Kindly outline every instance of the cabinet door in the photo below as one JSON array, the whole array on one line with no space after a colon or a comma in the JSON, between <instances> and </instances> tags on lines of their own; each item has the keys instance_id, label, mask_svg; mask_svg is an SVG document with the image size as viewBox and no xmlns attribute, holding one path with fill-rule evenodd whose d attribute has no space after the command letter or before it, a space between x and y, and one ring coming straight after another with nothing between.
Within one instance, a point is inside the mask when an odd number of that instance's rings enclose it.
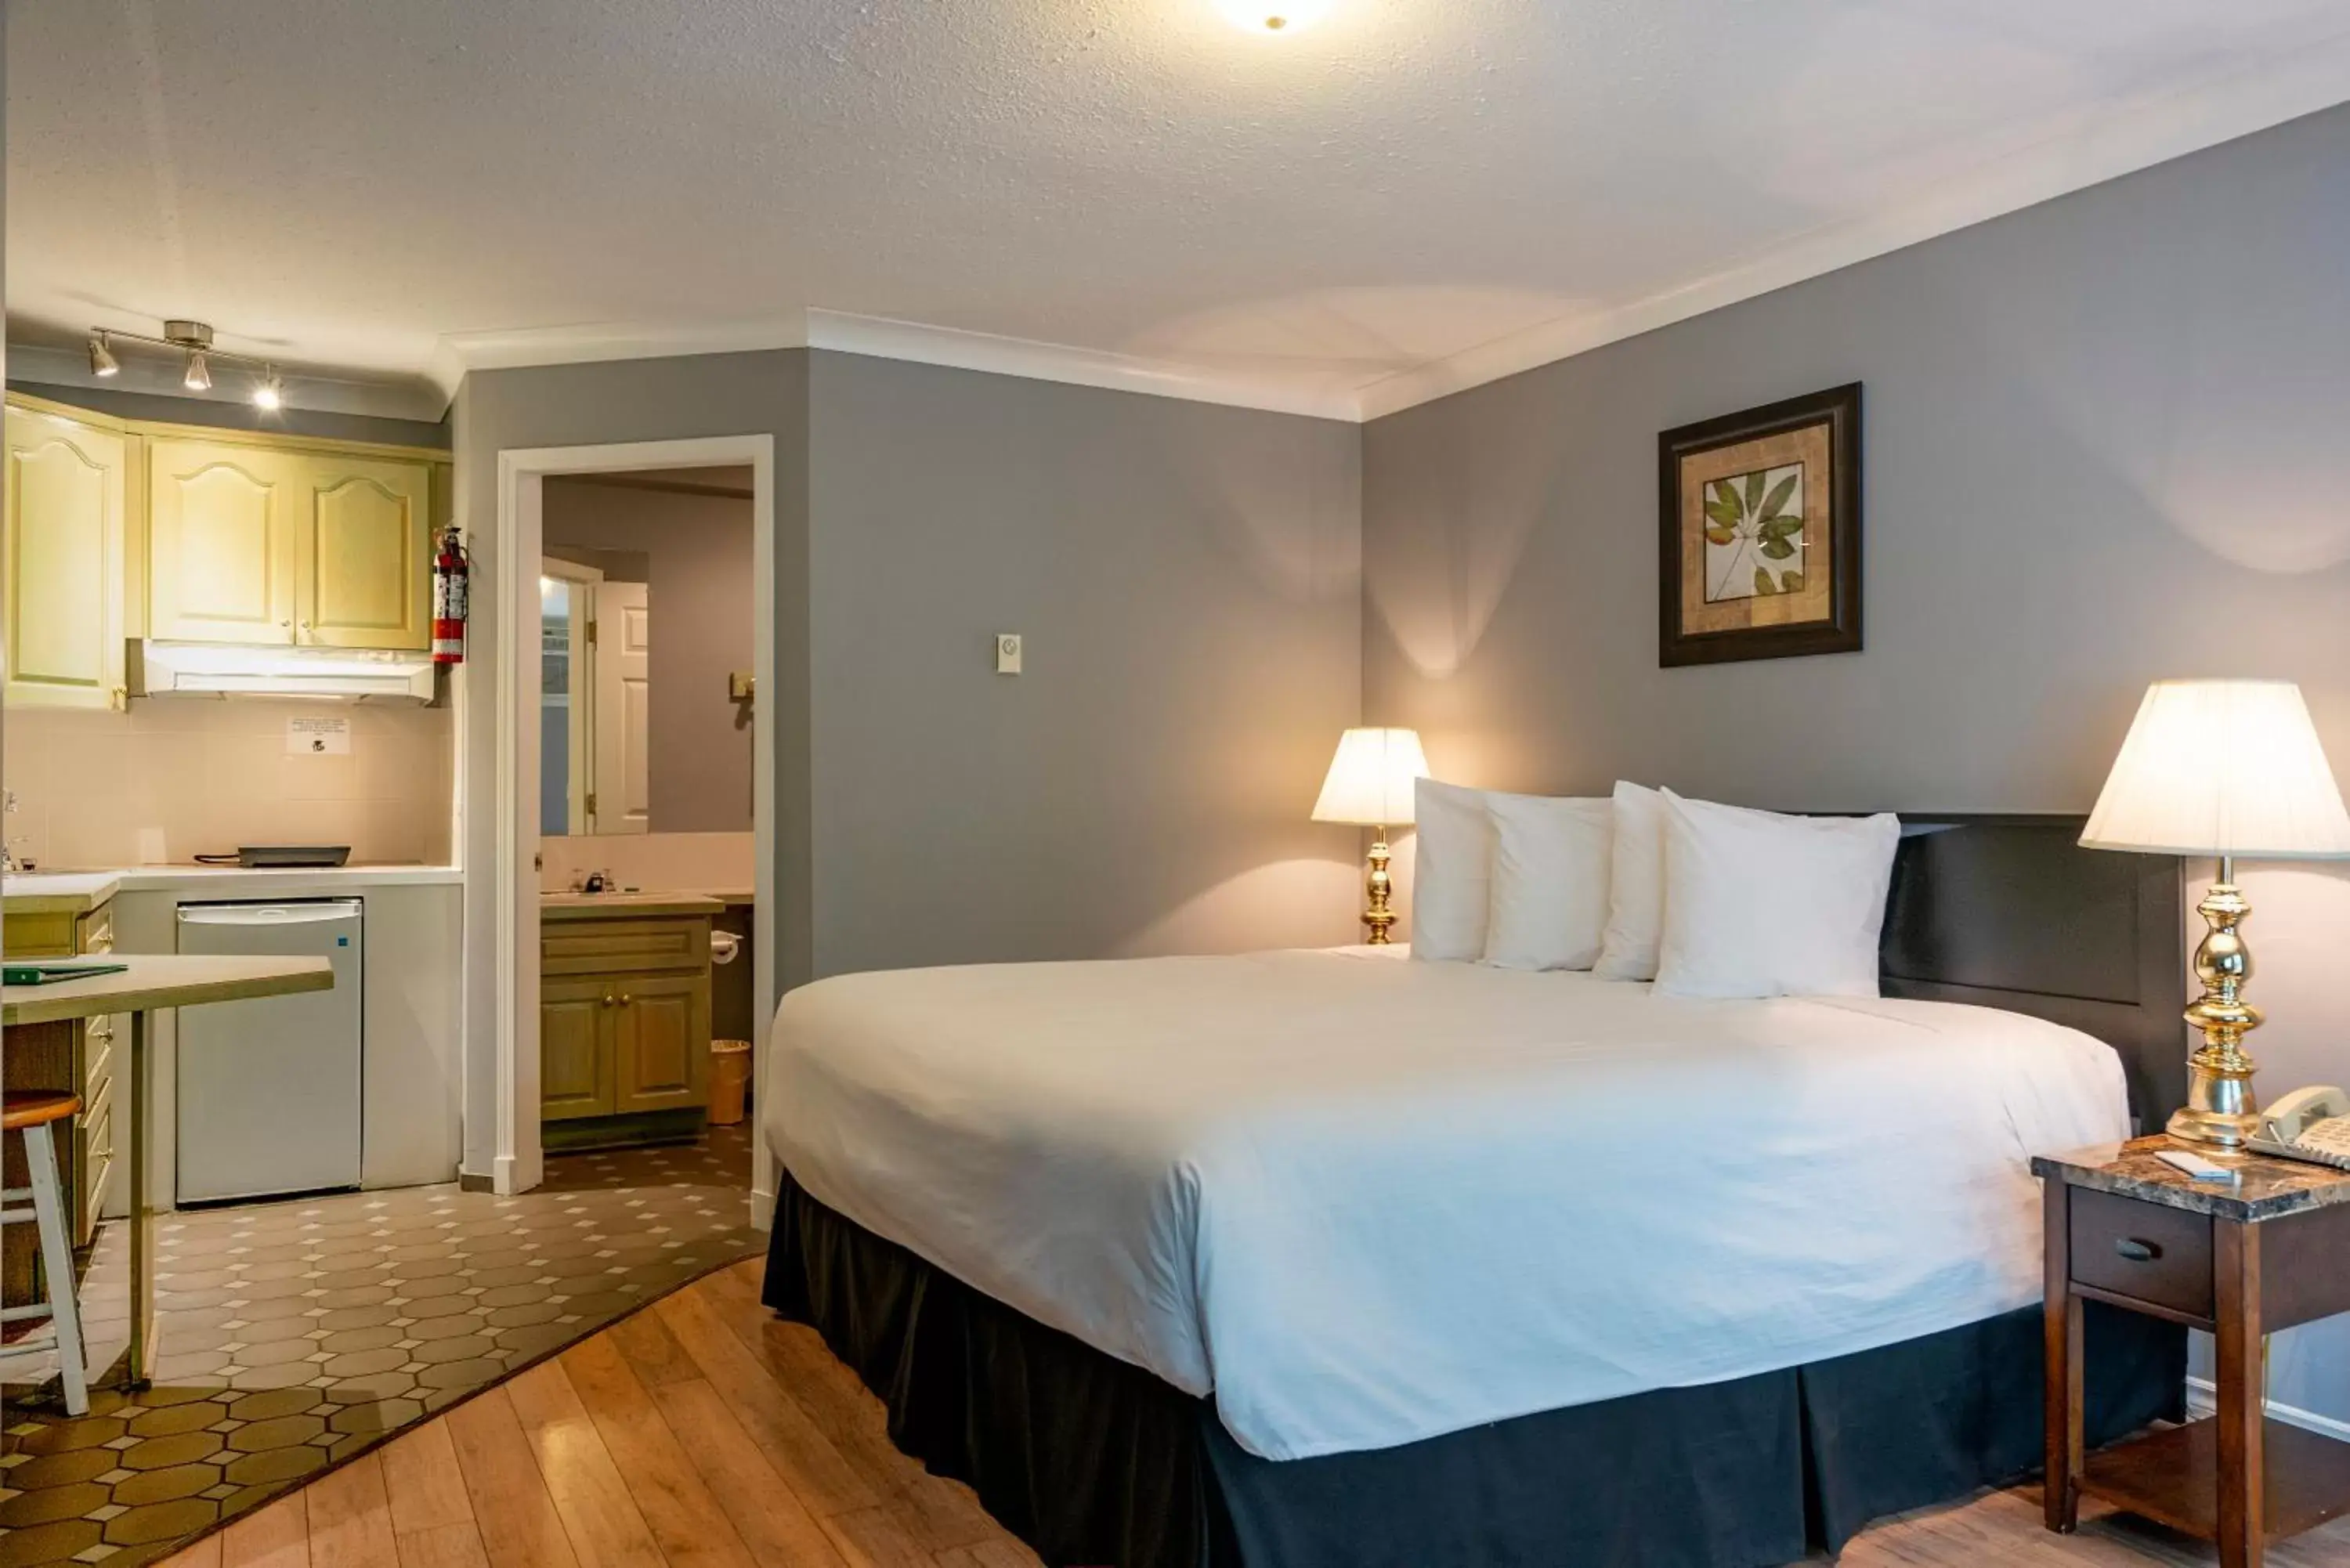
<instances>
[{"instance_id":1,"label":"cabinet door","mask_svg":"<svg viewBox=\"0 0 2350 1568\"><path fill-rule=\"evenodd\" d=\"M616 1012L614 1112L621 1114L685 1108L705 1105L709 1045L709 979L705 975L629 976L618 981L621 1000Z\"/></svg>"},{"instance_id":2,"label":"cabinet door","mask_svg":"<svg viewBox=\"0 0 2350 1568\"><path fill-rule=\"evenodd\" d=\"M302 644L343 648L423 651L430 649L431 473L428 464L307 454L291 461L297 476L296 614Z\"/></svg>"},{"instance_id":3,"label":"cabinet door","mask_svg":"<svg viewBox=\"0 0 2350 1568\"><path fill-rule=\"evenodd\" d=\"M5 412L5 483L6 630L0 655L5 669L6 703L99 709L121 705L123 687L124 508L128 487L125 438L119 433L57 416L11 408Z\"/></svg>"},{"instance_id":4,"label":"cabinet door","mask_svg":"<svg viewBox=\"0 0 2350 1568\"><path fill-rule=\"evenodd\" d=\"M294 521L289 512L287 461L280 454L234 444L172 439L151 442L148 576L151 635L161 639L248 644L291 644L294 639Z\"/></svg>"},{"instance_id":5,"label":"cabinet door","mask_svg":"<svg viewBox=\"0 0 2350 1568\"><path fill-rule=\"evenodd\" d=\"M610 1114L614 1111L612 1041L615 1015L620 1012L614 981L594 977L543 981L540 1005L540 1078L543 1122Z\"/></svg>"}]
</instances>

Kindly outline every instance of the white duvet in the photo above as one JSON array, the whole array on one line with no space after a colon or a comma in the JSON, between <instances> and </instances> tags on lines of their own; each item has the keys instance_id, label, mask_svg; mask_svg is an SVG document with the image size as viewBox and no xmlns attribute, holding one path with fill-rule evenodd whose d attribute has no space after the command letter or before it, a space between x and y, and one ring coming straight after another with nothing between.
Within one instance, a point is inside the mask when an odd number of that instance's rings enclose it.
<instances>
[{"instance_id":1,"label":"white duvet","mask_svg":"<svg viewBox=\"0 0 2350 1568\"><path fill-rule=\"evenodd\" d=\"M1248 1451L1276 1459L1387 1447L1546 1408L1738 1377L1887 1344L2022 1307L2038 1299L2040 1220L2027 1156L2126 1136L2125 1082L2115 1053L2090 1037L2013 1013L1921 1002L1688 1002L1590 977L1295 950L1244 956L944 969L842 976L794 992L780 1007L762 1120L776 1154L814 1198L1003 1303L1215 1403L1224 1425Z\"/></svg>"}]
</instances>

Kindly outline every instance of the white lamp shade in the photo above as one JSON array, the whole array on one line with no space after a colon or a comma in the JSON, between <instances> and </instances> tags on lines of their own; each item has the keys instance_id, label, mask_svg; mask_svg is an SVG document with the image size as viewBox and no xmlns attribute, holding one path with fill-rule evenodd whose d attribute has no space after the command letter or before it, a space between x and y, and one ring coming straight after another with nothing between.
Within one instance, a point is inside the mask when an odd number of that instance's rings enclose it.
<instances>
[{"instance_id":1,"label":"white lamp shade","mask_svg":"<svg viewBox=\"0 0 2350 1568\"><path fill-rule=\"evenodd\" d=\"M2080 842L2086 847L2157 853L2280 858L2350 857L2350 818L2298 687L2286 681L2178 680L2156 683L2147 693Z\"/></svg>"},{"instance_id":2,"label":"white lamp shade","mask_svg":"<svg viewBox=\"0 0 2350 1568\"><path fill-rule=\"evenodd\" d=\"M1412 825L1416 816L1416 781L1429 774L1419 737L1413 729L1358 728L1345 732L1312 815L1315 821L1383 826Z\"/></svg>"}]
</instances>

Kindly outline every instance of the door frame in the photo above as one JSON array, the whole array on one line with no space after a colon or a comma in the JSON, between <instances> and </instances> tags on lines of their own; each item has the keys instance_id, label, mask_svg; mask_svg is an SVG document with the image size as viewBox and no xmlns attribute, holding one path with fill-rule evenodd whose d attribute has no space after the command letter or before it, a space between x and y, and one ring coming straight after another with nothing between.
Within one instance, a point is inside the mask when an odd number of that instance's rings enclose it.
<instances>
[{"instance_id":1,"label":"door frame","mask_svg":"<svg viewBox=\"0 0 2350 1568\"><path fill-rule=\"evenodd\" d=\"M754 670L763 695L779 692L775 632L775 464L772 433L499 451L494 562L531 566L506 573L494 665L496 730L494 885L498 890L494 938L497 1092L492 1182L501 1195L528 1190L543 1179L543 1146L538 1117L539 875L534 861L538 833L538 564L544 560L543 484L547 476L627 471L750 465L754 474ZM754 848L754 1072L761 1079L778 993L775 864L775 774L771 697L754 705L753 720ZM764 1228L775 1201L772 1162L761 1158L763 1140L753 1137L753 1220Z\"/></svg>"}]
</instances>

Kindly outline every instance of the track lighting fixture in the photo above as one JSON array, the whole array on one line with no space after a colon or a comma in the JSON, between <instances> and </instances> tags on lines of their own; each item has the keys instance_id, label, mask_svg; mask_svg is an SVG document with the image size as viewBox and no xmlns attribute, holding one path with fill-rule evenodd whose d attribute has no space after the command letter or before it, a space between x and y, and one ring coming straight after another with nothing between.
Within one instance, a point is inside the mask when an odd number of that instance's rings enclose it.
<instances>
[{"instance_id":1,"label":"track lighting fixture","mask_svg":"<svg viewBox=\"0 0 2350 1568\"><path fill-rule=\"evenodd\" d=\"M277 411L285 406L285 383L276 367L270 362L213 348L213 330L207 323L175 317L165 321L161 337L115 329L91 328L88 342L89 368L94 378L111 378L120 373L121 366L111 347L116 338L178 351L182 356L182 385L192 393L207 393L213 388L212 362L215 358L257 368L262 373L251 394L251 401L264 411Z\"/></svg>"}]
</instances>

